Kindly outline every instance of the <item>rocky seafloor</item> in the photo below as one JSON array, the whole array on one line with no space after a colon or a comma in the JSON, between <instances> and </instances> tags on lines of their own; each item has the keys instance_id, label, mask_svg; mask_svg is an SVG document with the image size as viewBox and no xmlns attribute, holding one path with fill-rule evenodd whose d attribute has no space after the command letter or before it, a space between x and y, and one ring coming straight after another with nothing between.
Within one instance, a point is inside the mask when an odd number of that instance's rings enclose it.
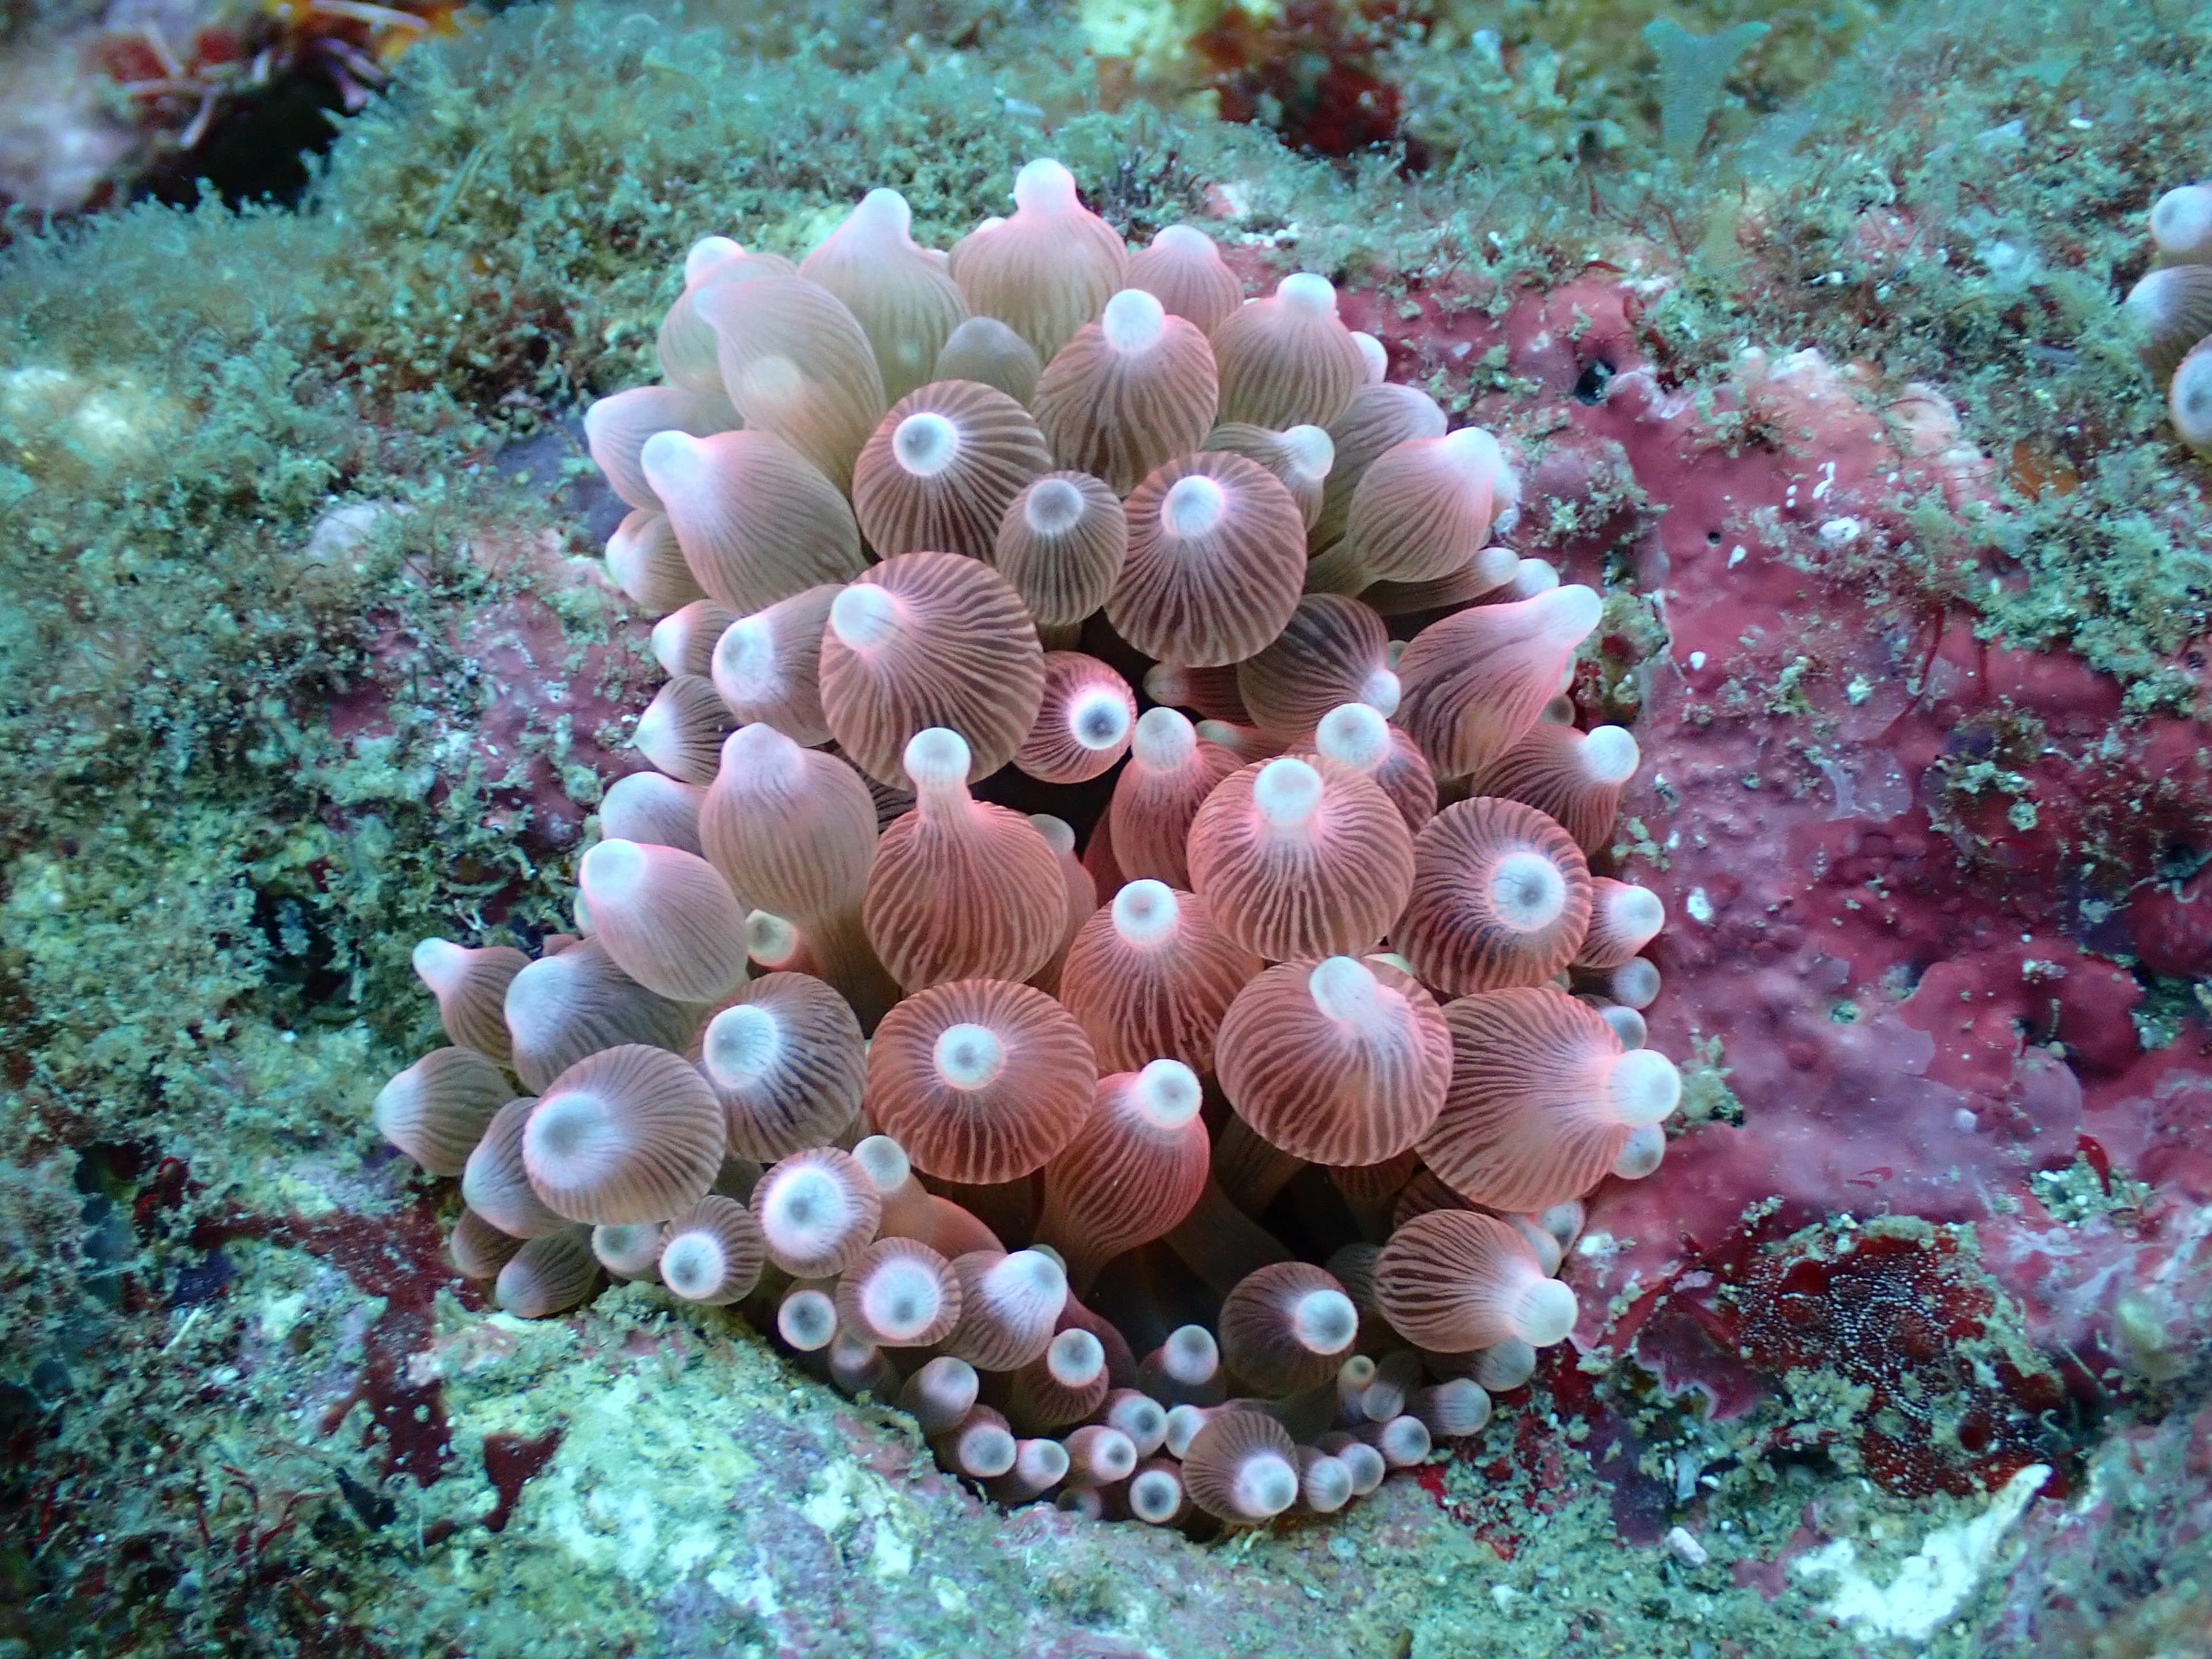
<instances>
[{"instance_id":1,"label":"rocky seafloor","mask_svg":"<svg viewBox=\"0 0 2212 1659\"><path fill-rule=\"evenodd\" d=\"M1668 78L1638 7L1075 8L524 6L407 52L291 208L132 206L58 225L17 213L0 258L0 1645L21 1654L2191 1655L2212 1651L2212 793L2203 738L2208 465L2176 441L2118 302L2149 263L2148 204L2206 170L2212 26L2184 5L1690 6L1667 15L1691 33L1770 23L1703 89ZM1577 695L1633 727L1644 753L1619 867L1667 900L1653 1042L1684 1063L1686 1109L1658 1174L1600 1191L1568 1268L1583 1323L1488 1425L1343 1512L1208 1543L1036 1506L1006 1513L937 1471L910 1422L817 1383L726 1315L635 1285L535 1324L491 1310L442 1255L457 1199L378 1140L368 1109L384 1079L439 1039L408 954L426 934L531 945L562 924L592 807L655 681L641 618L594 557L620 511L580 451L580 406L643 379L684 248L710 232L798 254L871 185L896 185L936 246L1002 207L1014 169L1049 153L1133 238L1185 218L1211 228L1247 276L1325 271L1406 379L1508 440L1524 476L1514 546L1609 596Z\"/></svg>"}]
</instances>

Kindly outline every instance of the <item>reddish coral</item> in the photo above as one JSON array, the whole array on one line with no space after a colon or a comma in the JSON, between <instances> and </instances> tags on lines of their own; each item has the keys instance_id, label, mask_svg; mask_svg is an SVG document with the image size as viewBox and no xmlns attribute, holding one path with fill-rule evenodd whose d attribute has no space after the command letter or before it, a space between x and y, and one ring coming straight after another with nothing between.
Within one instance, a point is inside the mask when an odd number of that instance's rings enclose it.
<instances>
[{"instance_id":1,"label":"reddish coral","mask_svg":"<svg viewBox=\"0 0 2212 1659\"><path fill-rule=\"evenodd\" d=\"M2199 872L2181 883L2148 883L2131 897L2127 909L2132 945L2142 965L2154 974L2191 979L2212 973L2212 872Z\"/></svg>"},{"instance_id":2,"label":"reddish coral","mask_svg":"<svg viewBox=\"0 0 2212 1659\"><path fill-rule=\"evenodd\" d=\"M415 708L467 736L461 750L438 744L436 726L426 735L446 774L429 798L434 806L459 778L470 776L494 803L483 819L488 828L513 834L537 857L574 848L590 806L574 800L567 769L582 767L607 781L640 764L626 742L628 730L659 677L643 653L644 627L633 622L618 625L606 643L572 642L556 611L536 594L524 591L476 612L452 641L420 638L395 619L383 619L372 638L368 678L331 706L332 734L357 746L392 737L394 705ZM463 664L472 704L448 708L427 701L425 692L452 682L453 666Z\"/></svg>"},{"instance_id":3,"label":"reddish coral","mask_svg":"<svg viewBox=\"0 0 2212 1659\"><path fill-rule=\"evenodd\" d=\"M1866 1232L1826 1232L1749 1250L1727 1276L1686 1275L1646 1327L1638 1352L1671 1383L1694 1380L1711 1389L1717 1374L1760 1385L1802 1373L1854 1391L1848 1411L1862 1467L1888 1489L1912 1495L1991 1489L2029 1462L2063 1462L2072 1448L2058 1414L2069 1404L2065 1381L2023 1345L2007 1342L2000 1298L1954 1230L1893 1227ZM1838 1443L1848 1431L1825 1422L1814 1440L1791 1434L1782 1444L1798 1451ZM1722 1413L1750 1403L1741 1397L1716 1401Z\"/></svg>"},{"instance_id":4,"label":"reddish coral","mask_svg":"<svg viewBox=\"0 0 2212 1659\"><path fill-rule=\"evenodd\" d=\"M295 77L311 78L335 106L353 114L388 82L390 67L409 46L422 40L455 35L463 26L464 0L392 0L388 3L322 4L316 0L276 0L260 6L182 7L101 33L92 42L91 56L132 102L147 128L174 134L175 149L188 153L205 148L223 125ZM163 31L162 22L187 31L185 38L173 42Z\"/></svg>"},{"instance_id":5,"label":"reddish coral","mask_svg":"<svg viewBox=\"0 0 2212 1659\"><path fill-rule=\"evenodd\" d=\"M1389 0L1290 0L1276 9L1225 8L1219 21L1192 40L1190 51L1203 68L1201 83L1217 93L1222 118L1269 125L1290 144L1321 155L1342 156L1396 139L1402 94L1384 73L1381 52L1405 30L1399 7Z\"/></svg>"},{"instance_id":6,"label":"reddish coral","mask_svg":"<svg viewBox=\"0 0 2212 1659\"><path fill-rule=\"evenodd\" d=\"M1974 1650L1986 1652L2136 1654L2203 1652L2212 1642L2212 1594L2209 1594L2203 1565L2212 1552L2212 1407L2200 1407L2192 1416L2178 1412L2163 1421L2122 1429L2097 1455L2097 1468L2074 1503L2035 1505L2021 1524L2021 1563L1969 1641Z\"/></svg>"},{"instance_id":7,"label":"reddish coral","mask_svg":"<svg viewBox=\"0 0 2212 1659\"><path fill-rule=\"evenodd\" d=\"M230 1239L252 1237L302 1249L336 1267L364 1295L383 1298L383 1306L362 1333L363 1360L349 1391L325 1403L320 1431L333 1433L356 1404L367 1407L369 1420L363 1440L379 1449L383 1478L403 1474L424 1486L441 1477L450 1457L450 1432L439 1381L420 1376L409 1363L432 1334L435 1298L441 1291L456 1295L470 1306L481 1301L478 1289L456 1279L444 1257L444 1231L429 1201L420 1199L396 1218L359 1215L342 1209L316 1218L241 1214L199 1224L191 1235L194 1248L212 1249Z\"/></svg>"},{"instance_id":8,"label":"reddish coral","mask_svg":"<svg viewBox=\"0 0 2212 1659\"><path fill-rule=\"evenodd\" d=\"M482 1454L485 1470L498 1498L495 1507L482 1521L487 1532L501 1533L513 1517L525 1484L545 1468L559 1447L563 1431L557 1425L533 1437L508 1433L495 1433L485 1436Z\"/></svg>"}]
</instances>

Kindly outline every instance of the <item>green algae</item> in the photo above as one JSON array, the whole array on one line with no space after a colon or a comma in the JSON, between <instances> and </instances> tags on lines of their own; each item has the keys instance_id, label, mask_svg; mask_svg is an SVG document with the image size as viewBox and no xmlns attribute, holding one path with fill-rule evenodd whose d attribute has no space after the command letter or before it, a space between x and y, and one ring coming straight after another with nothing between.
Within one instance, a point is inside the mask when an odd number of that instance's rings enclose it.
<instances>
[{"instance_id":1,"label":"green algae","mask_svg":"<svg viewBox=\"0 0 2212 1659\"><path fill-rule=\"evenodd\" d=\"M2112 300L2148 262L2142 217L2157 191L2194 174L2201 135L2200 81L2212 40L2203 15L2152 5L2111 15L2112 32L2085 37L2066 6L1942 9L1849 63L1812 100L1815 118L1794 149L1743 182L1737 237L1755 234L1760 258L1781 267L1775 281L1746 282L1743 266L1693 262L1692 280L1655 308L1650 325L1681 368L1717 369L1735 342L1750 337L1820 349L1832 361L1872 363L1886 392L1935 381L1958 406L1963 435L1991 459L1999 510L1978 517L1930 511L1923 520L1932 544L1905 549L1924 602L1972 606L1986 635L2021 646L2066 645L2131 687L2131 707L2143 710L2182 698L2186 687L2166 664L2208 622L2202 470L2165 430L2163 399L2137 363Z\"/></svg>"},{"instance_id":2,"label":"green algae","mask_svg":"<svg viewBox=\"0 0 2212 1659\"><path fill-rule=\"evenodd\" d=\"M898 1415L842 1400L778 1362L727 1316L678 1308L649 1286L609 1292L582 1321L532 1324L443 1300L415 1370L442 1379L453 1455L446 1477L427 1488L377 1480L361 1407L325 1433L314 1378L381 1308L299 1250L248 1246L226 1301L173 1319L159 1402L171 1427L105 1448L134 1478L101 1496L109 1538L159 1540L167 1574L144 1561L124 1582L163 1601L165 1619L119 1609L102 1651L282 1651L300 1627L275 1591L288 1579L317 1612L391 1650L523 1659L586 1651L775 1651L769 1620L807 1596L843 1638L823 1637L825 1653L998 1654L1011 1633L1065 1619L1104 1639L1172 1655L1448 1655L1473 1651L1630 1653L1696 1659L1742 1643L1763 1655L1844 1654L1850 1646L1807 1620L1803 1596L1765 1597L1735 1583L1730 1564L1776 1553L1817 1492L1876 1563L1909 1553L1921 1531L1973 1505L1905 1503L1854 1483L1844 1504L1802 1466L1736 1462L1751 1438L1705 1427L1702 1466L1718 1469L1698 1522L1708 1560L1626 1547L1587 1460L1607 1449L1565 1438L1539 1474L1511 1456L1517 1410L1440 1474L1449 1519L1418 1486L1401 1480L1334 1521L1205 1546L1134 1525L1103 1528L1044 1510L1003 1517L953 1493ZM559 1434L558 1444L501 1533L476 1529L499 1502L482 1462L488 1438ZM694 1608L717 1633L705 1647L685 1639Z\"/></svg>"},{"instance_id":3,"label":"green algae","mask_svg":"<svg viewBox=\"0 0 2212 1659\"><path fill-rule=\"evenodd\" d=\"M1724 126L1702 162L1673 166L1622 125L1556 92L1556 76L1531 53L1506 57L1484 40L1424 54L1410 88L1407 125L1437 149L1431 236L1399 266L1426 276L1564 276L1593 254L1635 269L1654 246L1686 273L1647 307L1643 326L1656 358L1702 404L1727 381L1741 348L1818 349L1832 362L1870 364L1877 400L1932 382L1957 405L1961 438L1988 458L1995 510L1964 514L1923 502L1912 541L1887 554L1899 610L1970 609L1987 636L2022 647L2067 646L2127 684L2133 712L2182 706L2194 682L2173 660L2209 623L2203 467L2167 432L2162 393L2142 370L2112 301L2149 262L2143 217L2155 194L2200 169L2202 82L2212 37L2202 11L2156 4L2100 14L2086 31L2078 8L2055 3L2018 7L1939 6L1883 26L1790 110ZM1692 23L1702 28L1762 15L1736 7ZM1649 15L1630 7L1613 27Z\"/></svg>"},{"instance_id":4,"label":"green algae","mask_svg":"<svg viewBox=\"0 0 2212 1659\"><path fill-rule=\"evenodd\" d=\"M1378 71L1405 96L1404 134L1437 157L1470 157L1512 173L1658 143L1664 120L1662 57L1647 32L1655 24L1708 36L1741 27L1758 31L1757 50L1723 67L1728 89L1711 88L1724 112L1723 125L1740 135L1753 112L1771 112L1826 79L1838 56L1893 8L1887 0L1450 0L1407 8L1349 0L1304 9L1267 0L1083 0L1074 8L1085 46L1102 58L1126 64L1132 82L1148 96L1190 109L1211 109L1210 81L1221 71L1259 67L1235 58L1238 41L1254 40L1256 52L1297 50L1309 35L1336 42L1353 58L1376 57Z\"/></svg>"},{"instance_id":5,"label":"green algae","mask_svg":"<svg viewBox=\"0 0 2212 1659\"><path fill-rule=\"evenodd\" d=\"M712 37L613 8L521 11L453 46L411 54L400 94L351 125L302 216L140 210L13 247L0 270L0 644L15 672L0 713L0 1004L9 1028L0 1148L0 1324L32 1336L0 1364L7 1427L41 1449L7 1492L46 1518L0 1550L9 1614L0 1651L308 1651L325 1620L399 1653L766 1650L732 1490L788 1505L844 1559L904 1652L997 1652L1000 1633L1046 1615L1165 1652L1851 1652L1795 1588L1771 1601L1734 1583L1731 1561L1772 1559L1816 1497L1880 1567L1972 1504L1896 1500L1834 1470L1759 1455L1752 1426L1680 1424L1708 1469L1704 1565L1623 1546L1581 1446L1538 1480L1506 1457L1524 1406L1443 1475L1449 1520L1406 1481L1334 1524L1210 1547L1126 1527L1096 1540L1042 1518L1012 1522L854 1459L827 1425L848 1419L912 1451L897 1419L835 1399L721 1321L624 1290L568 1326L524 1327L440 1302L430 1340L453 1434L447 1475L428 1486L385 1474L362 1406L327 1430L331 1366L358 1364L392 1307L296 1243L231 1243L228 1292L164 1311L146 1305L205 1262L190 1231L231 1212L402 1215L420 1203L374 1155L368 1100L435 1031L405 957L424 933L524 938L558 921L568 872L486 824L494 787L460 744L483 700L456 655L433 659L387 738L341 742L329 710L367 678L382 624L445 638L457 617L519 595L554 601L577 649L615 637L625 608L560 586L557 563L481 555L488 528L568 556L592 551L550 485L498 465L589 394L641 380L684 246L708 230L795 253L840 202L892 182L938 245L1002 204L1012 169L1048 144L1137 233L1188 212L1204 180L1237 180L1254 232L1284 233L1316 267L1494 282L1566 274L1633 236L1676 241L1692 275L1653 307L1650 327L1693 387L1720 386L1741 342L1875 361L1887 387L1940 378L1973 440L2013 474L2002 520L1929 520L1958 544L1915 550L1910 592L1974 605L1995 636L2074 645L2155 706L2181 692L2162 665L2205 622L2199 466L2168 441L2111 304L2142 259L2141 209L2192 167L2206 26L2157 6L2099 15L2093 54L2064 7L1935 15L1847 64L1761 171L1729 150L1752 111L1724 116L1714 160L1684 169L1633 149L1647 65L1579 28L1637 28L1649 9L1550 8L1541 36L1590 68L1547 78L1527 10L1519 57L1423 58L1415 113L1456 137L1434 175L1407 181L1380 158L1340 169L1284 155L1261 135L1097 105L1072 39L989 13L731 15ZM508 1532L487 1534L486 1437L562 1432ZM1902 197L1923 216L1913 252L1877 262L1856 240L1866 216ZM127 1214L163 1157L187 1162L193 1188L134 1231ZM705 1586L720 1645L665 1649L672 1612ZM1778 21L1754 74L1825 38ZM1704 1110L1732 1109L1718 1053L1692 1073ZM362 536L316 542L333 508L373 504ZM1850 1401L1807 1380L1805 1420L1848 1419ZM1789 276L1755 283L1735 251L1748 235ZM1959 572L1984 556L2005 562L1996 589ZM473 920L497 890L520 894L489 929ZM1741 19L1741 8L1680 12L1696 28Z\"/></svg>"},{"instance_id":6,"label":"green algae","mask_svg":"<svg viewBox=\"0 0 2212 1659\"><path fill-rule=\"evenodd\" d=\"M1658 60L1662 143L1668 154L1684 161L1693 155L1702 143L1729 77L1739 59L1770 32L1770 26L1758 21L1744 21L1711 35L1694 34L1672 19L1662 17L1647 25L1641 33Z\"/></svg>"}]
</instances>

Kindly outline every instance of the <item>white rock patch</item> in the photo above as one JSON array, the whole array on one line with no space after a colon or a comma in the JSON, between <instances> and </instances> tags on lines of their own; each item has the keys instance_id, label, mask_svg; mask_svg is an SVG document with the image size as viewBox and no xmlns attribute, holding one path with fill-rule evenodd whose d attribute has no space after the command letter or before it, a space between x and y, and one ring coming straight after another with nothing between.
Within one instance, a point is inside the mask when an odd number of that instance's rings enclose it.
<instances>
[{"instance_id":1,"label":"white rock patch","mask_svg":"<svg viewBox=\"0 0 2212 1659\"><path fill-rule=\"evenodd\" d=\"M1837 1590L1821 1610L1863 1633L1922 1642L1963 1605L1996 1556L2009 1530L2053 1472L2040 1463L2021 1468L1995 1496L1980 1516L1931 1532L1918 1552L1905 1559L1887 1585L1878 1584L1856 1567L1856 1545L1840 1538L1794 1562L1792 1570L1803 1578L1833 1578Z\"/></svg>"}]
</instances>

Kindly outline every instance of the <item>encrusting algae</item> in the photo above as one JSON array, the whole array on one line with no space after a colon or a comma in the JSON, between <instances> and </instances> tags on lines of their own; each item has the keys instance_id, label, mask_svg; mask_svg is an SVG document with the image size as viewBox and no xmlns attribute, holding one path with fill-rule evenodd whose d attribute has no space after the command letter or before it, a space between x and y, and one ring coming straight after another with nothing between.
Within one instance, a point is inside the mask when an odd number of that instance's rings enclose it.
<instances>
[{"instance_id":1,"label":"encrusting algae","mask_svg":"<svg viewBox=\"0 0 2212 1659\"><path fill-rule=\"evenodd\" d=\"M134 209L14 240L0 269L0 487L15 694L0 706L6 857L0 1643L16 1652L1845 1653L1899 1635L1936 1654L2183 1651L2204 1618L2185 1529L2203 1341L2201 1036L2194 647L2206 624L2201 471L2137 356L2153 203L2202 173L2202 25L2157 8L1684 12L1692 35L1765 21L1693 139L1665 149L1647 9L1455 15L1376 53L1420 155L1297 155L1261 130L1146 106L1085 57L1082 24L987 9L848 17L829 3L799 17L522 8L401 60L395 92L348 124L301 211Z\"/></svg>"}]
</instances>

